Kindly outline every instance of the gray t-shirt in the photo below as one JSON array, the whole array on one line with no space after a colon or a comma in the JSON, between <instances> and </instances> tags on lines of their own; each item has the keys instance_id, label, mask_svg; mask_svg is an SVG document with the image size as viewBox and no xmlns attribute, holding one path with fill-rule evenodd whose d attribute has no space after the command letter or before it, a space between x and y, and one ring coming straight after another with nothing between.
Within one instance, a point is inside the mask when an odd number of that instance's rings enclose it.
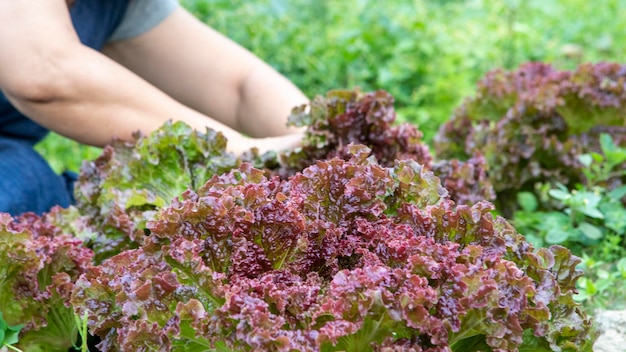
<instances>
[{"instance_id":1,"label":"gray t-shirt","mask_svg":"<svg viewBox=\"0 0 626 352\"><path fill-rule=\"evenodd\" d=\"M142 34L155 27L171 14L179 5L177 0L130 0L126 11L122 20L109 39L109 41L119 41L132 38Z\"/></svg>"}]
</instances>

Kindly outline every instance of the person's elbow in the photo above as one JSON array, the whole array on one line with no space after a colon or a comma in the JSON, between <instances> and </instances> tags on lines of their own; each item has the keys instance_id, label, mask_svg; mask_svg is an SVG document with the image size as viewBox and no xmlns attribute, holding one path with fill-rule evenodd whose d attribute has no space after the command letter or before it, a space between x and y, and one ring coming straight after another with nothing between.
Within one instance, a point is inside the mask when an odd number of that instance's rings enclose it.
<instances>
[{"instance_id":1,"label":"person's elbow","mask_svg":"<svg viewBox=\"0 0 626 352\"><path fill-rule=\"evenodd\" d=\"M60 59L53 64L49 61L45 64L38 65L25 69L21 70L2 82L2 91L12 103L18 107L30 108L48 104L62 99L68 95L72 85L72 73Z\"/></svg>"}]
</instances>

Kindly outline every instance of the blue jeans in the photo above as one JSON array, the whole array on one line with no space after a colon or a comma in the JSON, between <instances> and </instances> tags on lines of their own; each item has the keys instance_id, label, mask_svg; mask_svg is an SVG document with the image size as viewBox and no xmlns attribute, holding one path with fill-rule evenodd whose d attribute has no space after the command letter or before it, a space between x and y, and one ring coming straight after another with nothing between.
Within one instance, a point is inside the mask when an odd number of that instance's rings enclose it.
<instances>
[{"instance_id":1,"label":"blue jeans","mask_svg":"<svg viewBox=\"0 0 626 352\"><path fill-rule=\"evenodd\" d=\"M67 208L73 201L73 183L76 179L75 175L68 173L57 175L43 158L33 149L33 145L28 141L0 136L0 212L5 212L15 216L25 212L33 212L40 214L47 211L56 204Z\"/></svg>"}]
</instances>

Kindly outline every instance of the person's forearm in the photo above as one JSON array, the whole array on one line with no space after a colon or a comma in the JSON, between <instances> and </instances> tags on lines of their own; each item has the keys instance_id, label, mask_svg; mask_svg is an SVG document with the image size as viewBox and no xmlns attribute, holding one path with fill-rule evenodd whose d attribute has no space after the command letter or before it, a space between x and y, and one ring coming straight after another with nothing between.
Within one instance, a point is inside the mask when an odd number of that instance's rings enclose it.
<instances>
[{"instance_id":1,"label":"person's forearm","mask_svg":"<svg viewBox=\"0 0 626 352\"><path fill-rule=\"evenodd\" d=\"M251 69L241 85L240 93L241 99L237 113L237 118L242 130L252 135L265 135L274 136L300 132L302 130L286 126L287 119L292 109L296 106L308 103L308 98L291 82L264 63L260 62Z\"/></svg>"},{"instance_id":2,"label":"person's forearm","mask_svg":"<svg viewBox=\"0 0 626 352\"><path fill-rule=\"evenodd\" d=\"M211 116L227 125L252 137L263 137L283 135L297 131L286 127L287 120L292 108L308 102L308 98L288 80L246 49L201 22L183 9L179 8L158 26L140 36L123 41L110 43L104 48L103 52L117 62L125 66L182 103L206 115Z\"/></svg>"},{"instance_id":3,"label":"person's forearm","mask_svg":"<svg viewBox=\"0 0 626 352\"><path fill-rule=\"evenodd\" d=\"M49 93L41 99L25 95L6 93L10 101L23 113L43 126L77 141L96 146L102 146L108 143L115 137L128 140L136 130L148 133L159 127L167 120L182 120L201 132L209 127L223 132L229 141L229 149L235 152L241 152L252 146L251 141L232 129L181 104L124 68L89 48L75 48L76 52L60 63L63 79L58 79L45 88Z\"/></svg>"}]
</instances>

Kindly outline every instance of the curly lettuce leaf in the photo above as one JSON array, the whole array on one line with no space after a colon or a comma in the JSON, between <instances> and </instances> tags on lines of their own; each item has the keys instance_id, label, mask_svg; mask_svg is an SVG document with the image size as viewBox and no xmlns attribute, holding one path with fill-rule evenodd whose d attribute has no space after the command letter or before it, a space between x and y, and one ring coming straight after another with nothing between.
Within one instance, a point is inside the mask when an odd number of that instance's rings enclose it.
<instances>
[{"instance_id":1,"label":"curly lettuce leaf","mask_svg":"<svg viewBox=\"0 0 626 352\"><path fill-rule=\"evenodd\" d=\"M135 248L142 243L146 234L145 227L147 222L154 217L158 210L168 204L186 190L198 188L214 175L226 172L238 166L239 162L234 156L226 152L226 140L221 133L210 130L201 133L181 122L167 122L164 126L147 136L135 135L135 142L115 141L112 145L105 147L102 155L94 161L83 165L76 189L77 206L83 214L87 216L93 229L98 235L93 237L89 244L98 254L98 261L118 253L124 249Z\"/></svg>"},{"instance_id":2,"label":"curly lettuce leaf","mask_svg":"<svg viewBox=\"0 0 626 352\"><path fill-rule=\"evenodd\" d=\"M35 214L29 213L13 218L7 214L0 213L0 281L0 310L9 326L21 325L25 327L19 332L19 340L14 346L26 351L66 351L75 343L77 335L73 309L69 306L69 299L75 280L92 266L93 252L83 247L82 241L65 233L58 227ZM52 213L58 212L61 208L55 208Z\"/></svg>"}]
</instances>

